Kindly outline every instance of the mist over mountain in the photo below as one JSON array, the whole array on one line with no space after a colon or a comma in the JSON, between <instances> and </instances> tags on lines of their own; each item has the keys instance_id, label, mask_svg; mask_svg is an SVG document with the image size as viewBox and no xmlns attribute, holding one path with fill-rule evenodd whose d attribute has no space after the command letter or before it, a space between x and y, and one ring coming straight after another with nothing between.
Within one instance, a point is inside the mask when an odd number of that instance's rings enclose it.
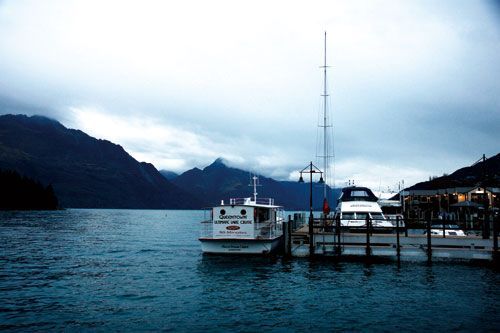
<instances>
[{"instance_id":1,"label":"mist over mountain","mask_svg":"<svg viewBox=\"0 0 500 333\"><path fill-rule=\"evenodd\" d=\"M51 184L62 207L95 208L198 208L202 205L193 197L174 185L159 173L152 164L136 161L120 146L105 140L99 140L88 135L81 131L67 128L55 120L40 116L4 115L0 117L0 169L13 170L39 181L46 186Z\"/></svg>"},{"instance_id":2,"label":"mist over mountain","mask_svg":"<svg viewBox=\"0 0 500 333\"><path fill-rule=\"evenodd\" d=\"M163 170L159 170L160 174L168 180L171 180L179 176L179 174L175 172L167 170L161 169Z\"/></svg>"},{"instance_id":3,"label":"mist over mountain","mask_svg":"<svg viewBox=\"0 0 500 333\"><path fill-rule=\"evenodd\" d=\"M250 185L252 182L250 172L243 170L227 166L223 160L219 158L210 165L202 169L194 168L183 173L177 177L171 180L174 184L193 195L199 200L203 202L204 206L209 207L219 204L221 200L227 200L231 198L251 197L253 193L253 189ZM287 181L279 181L263 176L259 176L259 187L257 187L258 197L262 198L269 197L274 198L276 204L284 206L286 210L309 210L309 198L310 188L308 183L302 183ZM323 186L319 184L313 184L313 208L320 210L323 202ZM340 191L339 189L332 190L328 188L329 200L330 206L334 207Z\"/></svg>"}]
</instances>

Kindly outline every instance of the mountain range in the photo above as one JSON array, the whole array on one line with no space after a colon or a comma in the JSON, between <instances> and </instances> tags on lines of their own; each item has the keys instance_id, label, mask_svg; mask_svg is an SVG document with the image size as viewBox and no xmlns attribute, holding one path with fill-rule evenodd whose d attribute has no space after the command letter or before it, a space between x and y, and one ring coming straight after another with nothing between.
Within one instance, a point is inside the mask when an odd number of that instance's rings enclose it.
<instances>
[{"instance_id":1,"label":"mountain range","mask_svg":"<svg viewBox=\"0 0 500 333\"><path fill-rule=\"evenodd\" d=\"M172 179L172 182L179 187L187 191L199 200L203 202L204 206L209 207L218 204L223 199L249 197L253 194L253 189L250 185L252 175L247 171L231 167L226 164L223 159L219 158L210 165L203 169L195 168L191 169ZM271 197L275 199L275 203L284 206L288 210L303 210L309 208L309 201L310 189L309 184L287 181L279 181L259 175L258 180L260 186L257 187L258 197ZM313 207L319 210L322 206L324 194L323 186L319 184L313 184ZM329 200L330 206L338 197L340 190L332 190L328 188Z\"/></svg>"},{"instance_id":2,"label":"mountain range","mask_svg":"<svg viewBox=\"0 0 500 333\"><path fill-rule=\"evenodd\" d=\"M37 180L46 185L52 185L62 207L86 208L198 208L202 204L190 195L167 180L158 172L152 164L136 161L120 146L105 140L99 140L88 135L81 131L67 128L55 120L40 116L4 115L0 117L0 169L16 171L23 175Z\"/></svg>"},{"instance_id":3,"label":"mountain range","mask_svg":"<svg viewBox=\"0 0 500 333\"><path fill-rule=\"evenodd\" d=\"M167 170L158 171L152 164L137 161L120 146L111 142L94 138L79 130L69 129L56 121L42 116L2 115L0 119L0 170L11 170L40 182L45 187L50 185L57 196L61 207L84 208L182 209L196 209L212 206L234 197L250 197L254 190L250 187L251 177L250 172L229 166L224 160L218 159L204 169L194 168L179 175ZM451 174L416 184L408 189L432 189L478 185L500 187L500 153L471 166L460 169ZM288 210L309 210L309 184L287 181L280 181L259 175L258 197L273 197L276 203L283 206ZM312 191L314 209L322 208L323 187L315 184ZM335 207L340 189L328 189L330 207Z\"/></svg>"},{"instance_id":4,"label":"mountain range","mask_svg":"<svg viewBox=\"0 0 500 333\"><path fill-rule=\"evenodd\" d=\"M249 172L227 166L223 160L219 159L202 170L197 168L186 171L180 175L164 170L160 173L152 164L137 161L120 146L111 142L94 138L79 130L67 128L55 120L40 116L10 115L1 115L0 120L0 170L12 170L41 182L45 186L51 185L62 207L83 208L196 209L212 206L229 197L250 197L253 191L248 185L250 181ZM280 181L260 176L259 197L274 197L276 204L282 205L288 210L309 208L309 185L295 182ZM323 191L321 187L313 186L314 207L318 209L322 206ZM338 197L336 191L331 198Z\"/></svg>"}]
</instances>

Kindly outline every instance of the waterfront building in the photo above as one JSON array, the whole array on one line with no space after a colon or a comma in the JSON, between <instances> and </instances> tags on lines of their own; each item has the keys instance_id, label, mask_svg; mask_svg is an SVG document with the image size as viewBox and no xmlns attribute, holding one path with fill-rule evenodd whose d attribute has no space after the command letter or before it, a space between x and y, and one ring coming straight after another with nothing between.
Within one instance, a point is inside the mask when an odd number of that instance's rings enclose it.
<instances>
[{"instance_id":1,"label":"waterfront building","mask_svg":"<svg viewBox=\"0 0 500 333\"><path fill-rule=\"evenodd\" d=\"M480 224L484 220L486 213L498 214L500 203L500 188L496 187L483 187L478 185L471 187L457 187L438 189L406 189L400 193L403 197L406 208L405 218L423 220L430 214L431 219L440 219L465 222L470 227Z\"/></svg>"}]
</instances>

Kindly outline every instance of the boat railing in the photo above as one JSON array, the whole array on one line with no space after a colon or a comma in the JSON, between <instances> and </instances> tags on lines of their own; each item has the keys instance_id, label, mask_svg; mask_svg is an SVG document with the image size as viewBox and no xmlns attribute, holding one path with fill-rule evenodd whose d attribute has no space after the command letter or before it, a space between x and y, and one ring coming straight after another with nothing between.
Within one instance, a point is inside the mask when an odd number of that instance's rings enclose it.
<instances>
[{"instance_id":1,"label":"boat railing","mask_svg":"<svg viewBox=\"0 0 500 333\"><path fill-rule=\"evenodd\" d=\"M201 222L200 238L213 238L213 222L210 220L205 220Z\"/></svg>"},{"instance_id":2,"label":"boat railing","mask_svg":"<svg viewBox=\"0 0 500 333\"><path fill-rule=\"evenodd\" d=\"M254 224L255 236L258 239L272 239L281 236L283 232L282 228L282 224L279 224L274 221L265 221L263 222Z\"/></svg>"},{"instance_id":3,"label":"boat railing","mask_svg":"<svg viewBox=\"0 0 500 333\"><path fill-rule=\"evenodd\" d=\"M270 205L274 205L274 199L272 198L257 198L255 202L252 198L230 198L230 205L240 205L251 204Z\"/></svg>"}]
</instances>

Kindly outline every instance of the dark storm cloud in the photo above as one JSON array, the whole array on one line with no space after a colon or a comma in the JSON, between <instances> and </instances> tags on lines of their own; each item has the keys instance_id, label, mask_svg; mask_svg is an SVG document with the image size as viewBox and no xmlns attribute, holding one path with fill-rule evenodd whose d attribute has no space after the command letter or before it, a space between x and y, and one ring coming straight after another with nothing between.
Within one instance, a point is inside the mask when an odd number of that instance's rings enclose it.
<instances>
[{"instance_id":1,"label":"dark storm cloud","mask_svg":"<svg viewBox=\"0 0 500 333\"><path fill-rule=\"evenodd\" d=\"M382 1L348 2L320 1L306 6L287 1L275 2L256 1L243 10L240 2L218 0L210 2L188 0L184 2L86 1L55 1L0 1L0 113L44 114L96 136L122 144L134 157L154 163L157 167L182 171L195 166L203 167L220 155L235 165L278 177L285 178L315 156L316 123L322 86L323 31L328 30L329 83L338 180L351 179L354 174L369 185L387 179L392 182L405 177L411 184L428 175L452 171L483 153L494 154L498 149L500 53L499 2L445 1Z\"/></svg>"}]
</instances>

